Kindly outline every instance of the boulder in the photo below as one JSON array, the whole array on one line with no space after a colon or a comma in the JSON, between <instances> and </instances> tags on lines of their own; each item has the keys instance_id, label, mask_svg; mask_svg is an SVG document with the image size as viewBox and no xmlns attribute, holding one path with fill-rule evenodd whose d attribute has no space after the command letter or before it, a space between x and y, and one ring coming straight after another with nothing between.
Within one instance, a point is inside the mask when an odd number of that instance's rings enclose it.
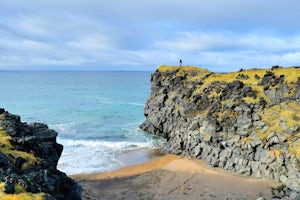
<instances>
[{"instance_id":1,"label":"boulder","mask_svg":"<svg viewBox=\"0 0 300 200\"><path fill-rule=\"evenodd\" d=\"M0 109L0 182L5 183L4 192L8 194L15 194L15 185L19 185L21 187L28 193L38 193L43 192L48 199L66 200L67 199L77 200L81 199L82 187L64 173L57 169L57 163L64 147L56 142L57 132L48 128L47 124L37 123L28 124L21 122L19 116L8 113L4 109Z\"/></svg>"}]
</instances>

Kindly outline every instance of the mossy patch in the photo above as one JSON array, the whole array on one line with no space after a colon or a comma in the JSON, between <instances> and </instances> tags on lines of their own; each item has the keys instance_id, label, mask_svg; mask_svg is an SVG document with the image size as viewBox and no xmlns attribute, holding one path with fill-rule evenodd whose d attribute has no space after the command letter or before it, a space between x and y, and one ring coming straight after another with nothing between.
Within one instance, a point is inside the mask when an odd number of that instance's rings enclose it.
<instances>
[{"instance_id":1,"label":"mossy patch","mask_svg":"<svg viewBox=\"0 0 300 200\"><path fill-rule=\"evenodd\" d=\"M290 153L294 154L299 157L300 157L300 138L298 142L293 142L295 138L297 135L294 136L287 132L286 133L287 129L293 129L297 130L297 126L298 128L300 126L299 122L300 116L300 105L293 101L289 102L284 102L277 105L275 105L265 109L264 111L265 112L260 114L262 121L266 122L269 126L271 128L267 129L263 134L260 129L257 133L260 138L260 139L264 140L273 132L284 135L288 138L288 149Z\"/></svg>"},{"instance_id":2,"label":"mossy patch","mask_svg":"<svg viewBox=\"0 0 300 200\"><path fill-rule=\"evenodd\" d=\"M293 154L297 157L300 157L300 137L298 140L293 143L289 145L288 151Z\"/></svg>"},{"instance_id":3,"label":"mossy patch","mask_svg":"<svg viewBox=\"0 0 300 200\"><path fill-rule=\"evenodd\" d=\"M253 104L258 103L258 98L249 97L245 97L241 99L243 100L247 103L249 104Z\"/></svg>"},{"instance_id":4,"label":"mossy patch","mask_svg":"<svg viewBox=\"0 0 300 200\"><path fill-rule=\"evenodd\" d=\"M257 131L256 129L256 134L261 141L266 141L266 140L269 135L269 133L266 133L261 130L263 129L258 129Z\"/></svg>"},{"instance_id":5,"label":"mossy patch","mask_svg":"<svg viewBox=\"0 0 300 200\"><path fill-rule=\"evenodd\" d=\"M174 72L176 71L175 77L180 76L187 75L188 73L187 80L188 82L193 81L198 81L209 74L212 74L206 69L205 69L193 66L184 66L180 67L176 66L171 66L161 65L163 66L159 66L158 71L162 73L170 72Z\"/></svg>"},{"instance_id":6,"label":"mossy patch","mask_svg":"<svg viewBox=\"0 0 300 200\"><path fill-rule=\"evenodd\" d=\"M7 135L5 130L4 129L0 127L0 151L6 155L11 161L15 162L15 161L18 157L22 157L27 161L23 164L22 168L25 169L33 166L37 163L37 159L36 158L33 154L21 151L14 149L14 148L10 141L11 141L11 136ZM24 188L21 185L15 184L15 194L8 194L4 193L4 187L5 183L1 182L3 183L0 183L0 200L41 200L46 199L46 194L44 193L39 193L35 194L26 192Z\"/></svg>"},{"instance_id":7,"label":"mossy patch","mask_svg":"<svg viewBox=\"0 0 300 200\"><path fill-rule=\"evenodd\" d=\"M205 69L189 66L185 66L181 67L177 66L159 66L158 71L162 73L166 73L166 75L162 74L163 78L171 79L175 77L184 75L183 86L187 85L192 86L192 94L186 99L190 102L197 102L208 100L212 102L219 101L222 106L222 112L218 112L217 119L221 123L225 117L231 119L237 118L237 114L229 111L224 111L225 107L230 104L240 104L240 102L244 102L248 104L255 104L263 106L261 111L258 114L263 122L267 125L258 129L255 134L260 140L265 142L271 133L280 134L287 138L290 152L293 152L295 155L300 156L300 142L296 144L291 142L296 139L293 137L300 134L295 133L291 133L293 129L296 130L300 125L300 105L289 97L294 97L295 91L295 84L298 82L300 74L300 68L291 67L267 69L252 69L238 72L226 73L213 73ZM243 87L239 88L242 93L246 89L250 91L242 96L237 94L232 98L225 95L226 91L228 94L228 84L235 81L242 82ZM265 90L272 90L275 92L284 92L283 96L288 101L278 104L274 104L269 98L270 95ZM196 110L192 110L189 114L193 116L200 113ZM280 83L276 82L272 84L275 75L276 80L280 79ZM244 139L243 143L247 144L251 141L248 139ZM272 75L271 81L267 81L270 76L270 71ZM272 153L275 155L279 154L279 150ZM173 72L170 77L167 72ZM227 98L221 98L225 96ZM175 110L179 110L177 107Z\"/></svg>"},{"instance_id":8,"label":"mossy patch","mask_svg":"<svg viewBox=\"0 0 300 200\"><path fill-rule=\"evenodd\" d=\"M296 83L298 79L300 72L300 68L290 67L286 68L278 68L271 71L278 77L281 75L284 75L285 83L289 84L292 83Z\"/></svg>"},{"instance_id":9,"label":"mossy patch","mask_svg":"<svg viewBox=\"0 0 300 200\"><path fill-rule=\"evenodd\" d=\"M161 66L158 70L162 72L178 70L177 75L185 71L193 70L194 71L198 71L198 73L188 77L187 80L190 81L202 81L200 85L196 85L195 88L194 95L199 94L203 94L206 88L207 88L213 83L217 81L226 83L230 83L237 80L241 81L245 86L249 86L256 94L256 98L248 97L244 99L247 103L258 103L261 97L266 101L269 106L271 103L270 99L266 96L264 92L264 87L260 83L263 76L271 69L253 69L245 71L240 72L224 73L212 73L205 69L193 67L186 67L188 68L183 67ZM276 77L284 76L284 82L290 89L289 93L283 94L287 97L294 95L294 89L293 84L297 82L300 72L300 68L289 67L287 68L280 68L271 70ZM213 96L220 96L220 94L215 92L210 95ZM270 87L270 89L277 89L274 87Z\"/></svg>"},{"instance_id":10,"label":"mossy patch","mask_svg":"<svg viewBox=\"0 0 300 200\"><path fill-rule=\"evenodd\" d=\"M21 157L25 159L27 161L22 165L22 169L27 169L25 168L33 167L37 162L37 158L31 153L20 151L15 149L12 145L10 141L11 141L11 136L7 135L5 131L1 128L0 131L0 151L6 155L8 156L8 158L15 162L18 157Z\"/></svg>"},{"instance_id":11,"label":"mossy patch","mask_svg":"<svg viewBox=\"0 0 300 200\"><path fill-rule=\"evenodd\" d=\"M242 144L247 144L247 145L251 144L252 140L252 138L248 136L249 137L242 138L241 141Z\"/></svg>"},{"instance_id":12,"label":"mossy patch","mask_svg":"<svg viewBox=\"0 0 300 200\"><path fill-rule=\"evenodd\" d=\"M162 73L167 72L171 72L179 69L179 66L171 66L163 65L158 67L158 71Z\"/></svg>"},{"instance_id":13,"label":"mossy patch","mask_svg":"<svg viewBox=\"0 0 300 200\"><path fill-rule=\"evenodd\" d=\"M285 102L281 103L265 109L263 114L262 112L261 114L262 120L270 125L270 129L266 131L268 132L266 133L270 133L273 131L284 133L283 127L282 127L281 123L286 123L288 127L288 128L292 128L296 126L299 126L300 112L300 107L296 102L292 101L287 103Z\"/></svg>"},{"instance_id":14,"label":"mossy patch","mask_svg":"<svg viewBox=\"0 0 300 200\"><path fill-rule=\"evenodd\" d=\"M5 183L1 182L0 185L0 200L42 200L46 199L46 196L48 196L44 193L29 193L25 191L23 187L17 184L15 184L15 194L6 194L4 191L4 189Z\"/></svg>"},{"instance_id":15,"label":"mossy patch","mask_svg":"<svg viewBox=\"0 0 300 200\"><path fill-rule=\"evenodd\" d=\"M162 65L158 67L158 71L163 73L166 72L171 72L176 70L184 72L182 71L197 71L202 72L207 71L209 70L204 69L194 66L181 66L183 67L175 66Z\"/></svg>"},{"instance_id":16,"label":"mossy patch","mask_svg":"<svg viewBox=\"0 0 300 200\"><path fill-rule=\"evenodd\" d=\"M207 72L203 77L205 77L205 79L201 85L196 88L194 94L203 94L206 88L207 88L211 85L216 81L225 83L224 84L224 85L227 83L231 83L238 80L242 82L245 86L249 86L255 92L256 96L255 98L251 97L245 98L244 100L248 103L258 103L260 98L263 98L269 105L271 102L268 97L264 94L264 90L263 86L259 85L260 78L256 78L259 77L263 77L268 70L266 69L252 69L254 70L249 70L241 72L223 73L211 73ZM215 93L216 96L220 96L222 94L218 93ZM245 78L238 78L240 77L247 77ZM190 79L195 79L194 77Z\"/></svg>"}]
</instances>

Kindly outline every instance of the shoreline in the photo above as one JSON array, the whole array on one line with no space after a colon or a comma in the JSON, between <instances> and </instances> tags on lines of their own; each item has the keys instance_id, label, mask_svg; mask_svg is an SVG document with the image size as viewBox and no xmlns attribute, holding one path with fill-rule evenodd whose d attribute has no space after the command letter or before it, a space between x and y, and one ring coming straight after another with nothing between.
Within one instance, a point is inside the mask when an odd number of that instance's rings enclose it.
<instances>
[{"instance_id":1,"label":"shoreline","mask_svg":"<svg viewBox=\"0 0 300 200\"><path fill-rule=\"evenodd\" d=\"M144 148L142 149L132 151L124 152L116 157L116 159L123 163L124 166L121 168L133 165L135 165L147 162L161 157L167 154L163 153L160 149L156 149Z\"/></svg>"},{"instance_id":2,"label":"shoreline","mask_svg":"<svg viewBox=\"0 0 300 200\"><path fill-rule=\"evenodd\" d=\"M272 181L237 175L218 168L213 168L203 160L185 158L174 155L168 154L143 163L124 167L114 171L90 174L82 174L69 176L77 180L84 190L83 195L83 199L185 199L183 198L194 199L256 199L260 197L271 199L272 195L272 187L277 187L276 183Z\"/></svg>"},{"instance_id":3,"label":"shoreline","mask_svg":"<svg viewBox=\"0 0 300 200\"><path fill-rule=\"evenodd\" d=\"M156 151L152 152L155 153L151 155L151 151L149 152L149 156L157 157L147 161L146 162L138 163L132 165L128 165L116 170L104 172L95 173L91 173L71 175L68 177L70 177L77 180L78 181L88 181L103 180L107 179L120 178L133 176L138 175L149 172L159 169L163 167L174 160L181 158L178 156L169 154L158 157L156 156L158 152ZM137 153L135 152L128 152L127 156L128 155L133 155ZM128 162L133 162L129 160ZM147 152L142 152L145 153Z\"/></svg>"}]
</instances>

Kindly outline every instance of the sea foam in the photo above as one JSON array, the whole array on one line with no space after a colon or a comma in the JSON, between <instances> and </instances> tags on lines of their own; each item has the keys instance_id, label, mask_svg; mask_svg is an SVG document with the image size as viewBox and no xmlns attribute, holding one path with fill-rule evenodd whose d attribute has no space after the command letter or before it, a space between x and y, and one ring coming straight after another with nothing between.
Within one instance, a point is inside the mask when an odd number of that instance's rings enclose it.
<instances>
[{"instance_id":1,"label":"sea foam","mask_svg":"<svg viewBox=\"0 0 300 200\"><path fill-rule=\"evenodd\" d=\"M61 157L58 164L58 169L59 169L65 172L69 175L83 173L89 173L109 171L120 168L124 166L123 162L117 158L120 154L128 152L133 151L139 150L147 148L147 149L156 148L157 144L152 140L145 142L129 142L125 141L121 142L116 142L84 140L74 140L58 138L58 142L64 145L64 149Z\"/></svg>"}]
</instances>

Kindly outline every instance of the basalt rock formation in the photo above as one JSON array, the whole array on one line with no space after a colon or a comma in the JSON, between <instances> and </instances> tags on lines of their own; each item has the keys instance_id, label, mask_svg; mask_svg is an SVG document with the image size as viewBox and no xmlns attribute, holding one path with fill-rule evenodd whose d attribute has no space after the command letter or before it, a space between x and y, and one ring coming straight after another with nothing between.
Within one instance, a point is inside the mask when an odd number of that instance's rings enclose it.
<instances>
[{"instance_id":1,"label":"basalt rock formation","mask_svg":"<svg viewBox=\"0 0 300 200\"><path fill-rule=\"evenodd\" d=\"M193 67L183 67L161 66L151 76L151 93L144 110L146 121L141 125L142 129L150 133L161 136L167 140L165 151L185 156L204 159L213 166L220 167L238 174L274 180L281 183L283 187L273 191L275 197L288 196L295 199L299 197L300 187L300 68L296 67L282 68L277 66L270 69L259 69L243 70L232 73L212 73L205 69Z\"/></svg>"},{"instance_id":2,"label":"basalt rock formation","mask_svg":"<svg viewBox=\"0 0 300 200\"><path fill-rule=\"evenodd\" d=\"M20 121L20 117L9 113L2 109L0 109L0 199L47 199L76 200L81 199L81 187L64 173L58 170L57 169L57 163L64 147L56 142L57 133L53 130L49 129L46 124L38 123L27 124Z\"/></svg>"}]
</instances>

